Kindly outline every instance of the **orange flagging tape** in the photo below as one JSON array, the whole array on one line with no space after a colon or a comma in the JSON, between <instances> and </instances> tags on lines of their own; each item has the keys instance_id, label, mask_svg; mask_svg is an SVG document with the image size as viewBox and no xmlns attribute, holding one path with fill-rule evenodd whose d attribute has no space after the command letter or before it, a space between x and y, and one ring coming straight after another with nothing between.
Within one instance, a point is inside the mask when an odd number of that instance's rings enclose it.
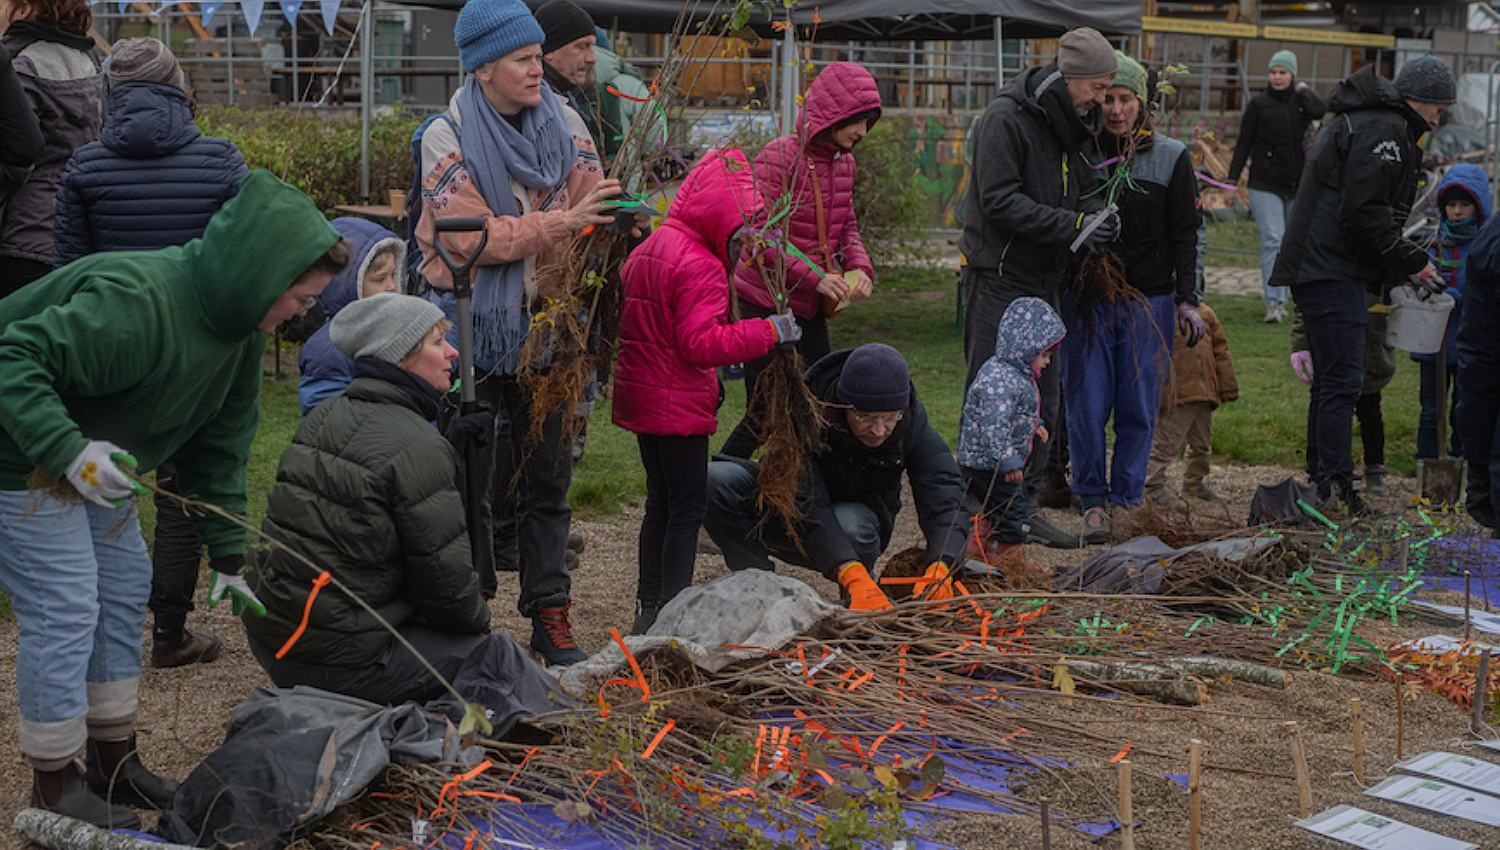
<instances>
[{"instance_id":1,"label":"orange flagging tape","mask_svg":"<svg viewBox=\"0 0 1500 850\"><path fill-rule=\"evenodd\" d=\"M875 678L873 672L867 672L858 678L848 683L847 690L852 691Z\"/></svg>"},{"instance_id":2,"label":"orange flagging tape","mask_svg":"<svg viewBox=\"0 0 1500 850\"><path fill-rule=\"evenodd\" d=\"M893 726L884 733L875 739L867 753L872 757L880 747L887 739L891 735L901 730L904 726L904 722L898 720Z\"/></svg>"},{"instance_id":3,"label":"orange flagging tape","mask_svg":"<svg viewBox=\"0 0 1500 850\"><path fill-rule=\"evenodd\" d=\"M522 759L504 785L509 788L518 777L531 758L539 752L539 748L533 747L526 751Z\"/></svg>"},{"instance_id":4,"label":"orange flagging tape","mask_svg":"<svg viewBox=\"0 0 1500 850\"><path fill-rule=\"evenodd\" d=\"M642 753L641 757L643 760L649 759L670 731L671 732L675 727L675 720L669 718L661 729L654 737Z\"/></svg>"},{"instance_id":5,"label":"orange flagging tape","mask_svg":"<svg viewBox=\"0 0 1500 850\"><path fill-rule=\"evenodd\" d=\"M1134 746L1131 741L1127 740L1119 751L1108 760L1112 763L1117 763L1123 760L1128 756Z\"/></svg>"},{"instance_id":6,"label":"orange flagging tape","mask_svg":"<svg viewBox=\"0 0 1500 850\"><path fill-rule=\"evenodd\" d=\"M617 89L614 85L611 84L606 86L606 91L610 94L625 100L637 103L646 103L650 102L650 98L644 98L628 95Z\"/></svg>"},{"instance_id":7,"label":"orange flagging tape","mask_svg":"<svg viewBox=\"0 0 1500 850\"><path fill-rule=\"evenodd\" d=\"M300 623L282 647L275 654L276 660L282 660L305 632L309 623L312 606L320 590L331 582L331 574L325 569L313 582L304 609Z\"/></svg>"},{"instance_id":8,"label":"orange flagging tape","mask_svg":"<svg viewBox=\"0 0 1500 850\"><path fill-rule=\"evenodd\" d=\"M459 795L458 788L460 784L473 778L493 766L493 762L487 759L465 773L456 775L441 787L437 804L430 817L434 820L442 809L448 795L451 791L455 801Z\"/></svg>"},{"instance_id":9,"label":"orange flagging tape","mask_svg":"<svg viewBox=\"0 0 1500 850\"><path fill-rule=\"evenodd\" d=\"M1008 735L1001 739L998 743L1001 744L1007 743L1013 740L1019 736L1028 732L1029 730L1024 727L1019 727Z\"/></svg>"},{"instance_id":10,"label":"orange flagging tape","mask_svg":"<svg viewBox=\"0 0 1500 850\"><path fill-rule=\"evenodd\" d=\"M756 740L753 767L752 773L759 775L762 750L767 734L768 729L766 725L760 723Z\"/></svg>"},{"instance_id":11,"label":"orange flagging tape","mask_svg":"<svg viewBox=\"0 0 1500 850\"><path fill-rule=\"evenodd\" d=\"M600 712L601 719L607 719L610 714L608 706L603 697L603 689L602 686L600 690L596 695L597 700Z\"/></svg>"},{"instance_id":12,"label":"orange flagging tape","mask_svg":"<svg viewBox=\"0 0 1500 850\"><path fill-rule=\"evenodd\" d=\"M650 687L637 660L626 645L616 627L610 627L610 633L612 638L621 650L637 680L642 702L649 702L651 691Z\"/></svg>"}]
</instances>

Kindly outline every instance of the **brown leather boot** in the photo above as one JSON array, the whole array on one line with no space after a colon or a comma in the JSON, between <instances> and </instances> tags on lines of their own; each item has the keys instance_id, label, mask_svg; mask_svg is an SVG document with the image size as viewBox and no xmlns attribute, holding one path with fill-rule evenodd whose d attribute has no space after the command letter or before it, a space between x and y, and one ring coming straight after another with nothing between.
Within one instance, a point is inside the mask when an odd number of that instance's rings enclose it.
<instances>
[{"instance_id":1,"label":"brown leather boot","mask_svg":"<svg viewBox=\"0 0 1500 850\"><path fill-rule=\"evenodd\" d=\"M133 735L124 741L103 741L90 738L86 749L87 781L91 790L113 804L162 810L169 806L177 789L177 783L154 774L141 763L137 749L136 739Z\"/></svg>"},{"instance_id":2,"label":"brown leather boot","mask_svg":"<svg viewBox=\"0 0 1500 850\"><path fill-rule=\"evenodd\" d=\"M222 651L222 642L216 635L209 631L195 632L185 629L175 635L154 634L151 649L151 665L156 668L173 668L195 663L208 663L217 659Z\"/></svg>"},{"instance_id":3,"label":"brown leather boot","mask_svg":"<svg viewBox=\"0 0 1500 850\"><path fill-rule=\"evenodd\" d=\"M141 825L136 814L128 809L110 804L91 790L78 763L74 759L58 770L33 770L33 782L30 805L108 829L121 828L135 829Z\"/></svg>"}]
</instances>

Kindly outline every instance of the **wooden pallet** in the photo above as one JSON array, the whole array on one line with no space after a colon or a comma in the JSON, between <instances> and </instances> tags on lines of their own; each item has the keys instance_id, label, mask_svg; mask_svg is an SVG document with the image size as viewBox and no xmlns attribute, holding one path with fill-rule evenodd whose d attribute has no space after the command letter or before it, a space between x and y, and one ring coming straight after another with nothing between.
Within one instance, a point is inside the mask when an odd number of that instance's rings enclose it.
<instances>
[{"instance_id":1,"label":"wooden pallet","mask_svg":"<svg viewBox=\"0 0 1500 850\"><path fill-rule=\"evenodd\" d=\"M245 38L234 39L232 45L234 61L231 75L229 58L231 47L230 40L225 38L186 40L181 55L185 74L198 102L207 105L228 105L233 91L233 105L252 107L273 105L270 68L262 61L261 40Z\"/></svg>"}]
</instances>

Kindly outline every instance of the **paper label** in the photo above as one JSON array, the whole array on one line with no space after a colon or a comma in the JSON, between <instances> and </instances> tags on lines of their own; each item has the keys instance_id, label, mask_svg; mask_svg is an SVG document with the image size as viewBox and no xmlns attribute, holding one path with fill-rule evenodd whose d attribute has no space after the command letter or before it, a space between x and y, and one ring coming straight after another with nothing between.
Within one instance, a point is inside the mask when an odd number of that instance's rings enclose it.
<instances>
[{"instance_id":1,"label":"paper label","mask_svg":"<svg viewBox=\"0 0 1500 850\"><path fill-rule=\"evenodd\" d=\"M1296 825L1317 834L1368 850L1478 850L1478 845L1449 838L1352 806L1340 805L1305 820L1298 821Z\"/></svg>"},{"instance_id":2,"label":"paper label","mask_svg":"<svg viewBox=\"0 0 1500 850\"><path fill-rule=\"evenodd\" d=\"M1422 775L1496 796L1500 796L1500 766L1478 759L1451 753L1437 751L1424 753L1396 764L1395 770Z\"/></svg>"},{"instance_id":3,"label":"paper label","mask_svg":"<svg viewBox=\"0 0 1500 850\"><path fill-rule=\"evenodd\" d=\"M1367 795L1491 826L1500 826L1500 798L1423 777L1411 776L1395 776L1366 791Z\"/></svg>"}]
</instances>

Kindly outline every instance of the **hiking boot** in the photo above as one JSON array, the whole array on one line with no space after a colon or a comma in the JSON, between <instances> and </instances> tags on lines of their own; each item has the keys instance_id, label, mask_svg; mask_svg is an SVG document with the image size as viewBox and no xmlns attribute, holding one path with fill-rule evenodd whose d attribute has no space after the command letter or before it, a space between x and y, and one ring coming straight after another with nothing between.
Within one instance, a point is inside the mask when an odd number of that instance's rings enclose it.
<instances>
[{"instance_id":1,"label":"hiking boot","mask_svg":"<svg viewBox=\"0 0 1500 850\"><path fill-rule=\"evenodd\" d=\"M1059 469L1049 467L1046 471L1043 486L1037 495L1037 503L1041 508L1067 509L1072 506L1072 494L1065 477Z\"/></svg>"},{"instance_id":2,"label":"hiking boot","mask_svg":"<svg viewBox=\"0 0 1500 850\"><path fill-rule=\"evenodd\" d=\"M33 782L30 801L31 806L52 812L108 829L120 828L135 829L140 826L138 815L126 808L108 803L91 789L75 759L61 769L51 771L33 770Z\"/></svg>"},{"instance_id":3,"label":"hiking boot","mask_svg":"<svg viewBox=\"0 0 1500 850\"><path fill-rule=\"evenodd\" d=\"M643 635L647 633L657 619L661 607L654 602L638 599L637 601L635 617L629 635Z\"/></svg>"},{"instance_id":4,"label":"hiking boot","mask_svg":"<svg viewBox=\"0 0 1500 850\"><path fill-rule=\"evenodd\" d=\"M574 552L580 554L584 551L586 543L586 539L581 531L573 530L569 532L566 543L566 549Z\"/></svg>"},{"instance_id":5,"label":"hiking boot","mask_svg":"<svg viewBox=\"0 0 1500 850\"><path fill-rule=\"evenodd\" d=\"M1224 501L1223 497L1215 491L1204 480L1185 486L1184 491L1185 495L1198 500L1210 502L1219 502Z\"/></svg>"},{"instance_id":6,"label":"hiking boot","mask_svg":"<svg viewBox=\"0 0 1500 850\"><path fill-rule=\"evenodd\" d=\"M1148 488L1146 494L1147 500L1158 509L1169 511L1181 511L1187 508L1186 501L1170 490L1164 485L1158 485Z\"/></svg>"},{"instance_id":7,"label":"hiking boot","mask_svg":"<svg viewBox=\"0 0 1500 850\"><path fill-rule=\"evenodd\" d=\"M1089 545L1105 544L1110 542L1112 529L1112 520L1105 506L1093 506L1085 510L1083 514L1083 524L1084 528L1083 541Z\"/></svg>"},{"instance_id":8,"label":"hiking boot","mask_svg":"<svg viewBox=\"0 0 1500 850\"><path fill-rule=\"evenodd\" d=\"M86 779L89 789L111 804L147 809L165 810L170 804L178 788L178 784L155 774L145 767L139 759L136 737L133 735L123 741L103 741L89 738L86 750Z\"/></svg>"},{"instance_id":9,"label":"hiking boot","mask_svg":"<svg viewBox=\"0 0 1500 850\"><path fill-rule=\"evenodd\" d=\"M1058 527L1045 517L1039 513L1033 516L1028 526L1027 542L1043 545L1050 548L1065 549L1071 549L1082 548L1083 542L1079 535L1066 531Z\"/></svg>"},{"instance_id":10,"label":"hiking boot","mask_svg":"<svg viewBox=\"0 0 1500 850\"><path fill-rule=\"evenodd\" d=\"M584 661L588 657L577 645L572 633L569 618L570 602L560 606L540 608L532 618L533 629L530 648L541 655L548 666L561 666Z\"/></svg>"},{"instance_id":11,"label":"hiking boot","mask_svg":"<svg viewBox=\"0 0 1500 850\"><path fill-rule=\"evenodd\" d=\"M1340 481L1326 479L1317 483L1318 507L1321 512L1350 518L1370 516L1373 512L1362 500L1351 481Z\"/></svg>"},{"instance_id":12,"label":"hiking boot","mask_svg":"<svg viewBox=\"0 0 1500 850\"><path fill-rule=\"evenodd\" d=\"M222 651L222 642L214 633L207 631L195 632L185 629L175 634L154 633L151 650L151 666L155 668L173 668L195 663L208 663L217 659Z\"/></svg>"},{"instance_id":13,"label":"hiking boot","mask_svg":"<svg viewBox=\"0 0 1500 850\"><path fill-rule=\"evenodd\" d=\"M1363 477L1364 490L1372 495L1383 496L1388 495L1389 488L1385 480L1386 468L1380 464L1365 465Z\"/></svg>"}]
</instances>

